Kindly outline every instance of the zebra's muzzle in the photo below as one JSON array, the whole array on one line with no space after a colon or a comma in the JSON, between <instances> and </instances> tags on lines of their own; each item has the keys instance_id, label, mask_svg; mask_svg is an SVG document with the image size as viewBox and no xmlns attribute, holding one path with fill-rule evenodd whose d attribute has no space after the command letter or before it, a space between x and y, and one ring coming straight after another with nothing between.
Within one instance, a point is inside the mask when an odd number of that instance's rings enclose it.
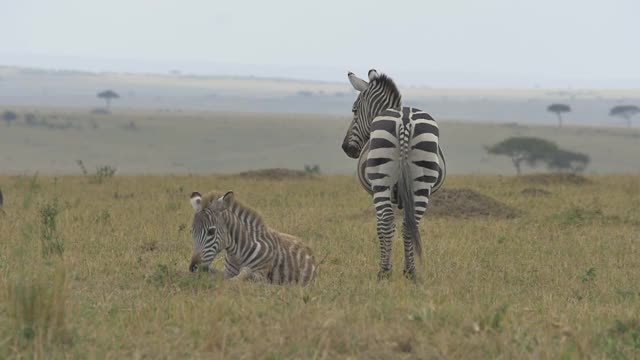
<instances>
[{"instance_id":1,"label":"zebra's muzzle","mask_svg":"<svg viewBox=\"0 0 640 360\"><path fill-rule=\"evenodd\" d=\"M346 142L342 144L342 148L346 155L351 158L356 159L359 157L360 153L356 147Z\"/></svg>"},{"instance_id":2,"label":"zebra's muzzle","mask_svg":"<svg viewBox=\"0 0 640 360\"><path fill-rule=\"evenodd\" d=\"M192 272L196 272L201 261L200 255L199 254L193 256L189 267L189 271Z\"/></svg>"}]
</instances>

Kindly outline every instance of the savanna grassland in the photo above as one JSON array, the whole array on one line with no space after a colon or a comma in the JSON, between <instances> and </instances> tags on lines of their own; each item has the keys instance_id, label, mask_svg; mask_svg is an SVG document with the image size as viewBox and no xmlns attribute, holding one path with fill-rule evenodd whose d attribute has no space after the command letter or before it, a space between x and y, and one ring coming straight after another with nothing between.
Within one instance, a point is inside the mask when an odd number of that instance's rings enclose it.
<instances>
[{"instance_id":1,"label":"savanna grassland","mask_svg":"<svg viewBox=\"0 0 640 360\"><path fill-rule=\"evenodd\" d=\"M4 175L31 174L37 170L42 174L67 175L82 175L76 160L82 160L89 170L108 165L117 168L120 175L208 174L213 173L226 174L261 168L289 168L302 170L306 166L318 165L322 173L355 175L355 164L342 151L341 144L351 120L348 102L344 115L284 113L246 113L170 110L115 109L110 115L91 114L88 108L7 107L17 113L18 119L9 126L0 120L0 173ZM640 131L636 128L574 126L576 122L560 129L555 126L547 126L507 123L463 122L453 119L443 119L439 113L431 112L438 121L449 174L516 174L510 157L488 155L485 147L515 136L537 137L554 142L563 149L587 154L591 158L586 173L602 174L640 172L640 162L637 155L640 144ZM524 172L546 171L544 166L536 168L523 167Z\"/></svg>"},{"instance_id":2,"label":"savanna grassland","mask_svg":"<svg viewBox=\"0 0 640 360\"><path fill-rule=\"evenodd\" d=\"M425 253L418 265L417 285L403 279L401 241L394 241L394 273L390 281L377 282L378 248L370 199L351 176L323 176L289 179L253 178L234 176L201 176L111 177L105 174L71 177L0 177L5 213L0 215L0 358L269 358L378 358L638 358L640 354L640 178L636 175L589 176L585 181L566 181L549 177L449 176L443 190L468 189L464 194L481 194L512 210L507 217L501 212L482 212L482 203L448 209L445 197L433 199L433 213L421 225ZM258 210L270 226L301 237L323 261L316 283L307 288L226 281L212 274L187 272L193 244L189 233L193 211L188 201L191 191L234 190L238 199Z\"/></svg>"}]
</instances>

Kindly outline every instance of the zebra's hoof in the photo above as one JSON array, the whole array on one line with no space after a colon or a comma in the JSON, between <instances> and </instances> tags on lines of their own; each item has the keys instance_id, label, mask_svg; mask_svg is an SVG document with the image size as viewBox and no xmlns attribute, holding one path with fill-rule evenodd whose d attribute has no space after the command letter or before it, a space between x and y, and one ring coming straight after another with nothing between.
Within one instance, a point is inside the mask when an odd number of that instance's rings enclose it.
<instances>
[{"instance_id":1,"label":"zebra's hoof","mask_svg":"<svg viewBox=\"0 0 640 360\"><path fill-rule=\"evenodd\" d=\"M406 270L403 271L403 274L405 278L415 283L417 282L417 278L416 274L415 269L413 269L408 271Z\"/></svg>"},{"instance_id":2,"label":"zebra's hoof","mask_svg":"<svg viewBox=\"0 0 640 360\"><path fill-rule=\"evenodd\" d=\"M377 277L378 281L384 280L388 280L391 276L392 272L391 270L386 271L380 270L378 273Z\"/></svg>"}]
</instances>

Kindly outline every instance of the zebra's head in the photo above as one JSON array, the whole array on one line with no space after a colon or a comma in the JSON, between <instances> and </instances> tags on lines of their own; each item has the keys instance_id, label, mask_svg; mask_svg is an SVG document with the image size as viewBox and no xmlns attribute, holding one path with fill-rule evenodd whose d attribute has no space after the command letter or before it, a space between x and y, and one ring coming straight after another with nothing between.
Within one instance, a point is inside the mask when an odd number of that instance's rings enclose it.
<instances>
[{"instance_id":1,"label":"zebra's head","mask_svg":"<svg viewBox=\"0 0 640 360\"><path fill-rule=\"evenodd\" d=\"M352 158L358 158L364 146L370 137L371 124L374 118L386 109L399 107L401 103L401 96L394 82L384 74L378 74L377 70L371 69L368 74L369 82L361 79L351 72L348 73L348 79L352 85L359 93L352 107L353 117L342 144L342 148L346 155Z\"/></svg>"},{"instance_id":2,"label":"zebra's head","mask_svg":"<svg viewBox=\"0 0 640 360\"><path fill-rule=\"evenodd\" d=\"M198 192L192 192L190 202L195 211L192 227L192 236L194 243L193 254L190 266L189 271L194 272L202 265L206 270L221 250L225 248L227 244L227 233L222 213L228 209L233 201L233 192L229 191L223 196L207 203Z\"/></svg>"}]
</instances>

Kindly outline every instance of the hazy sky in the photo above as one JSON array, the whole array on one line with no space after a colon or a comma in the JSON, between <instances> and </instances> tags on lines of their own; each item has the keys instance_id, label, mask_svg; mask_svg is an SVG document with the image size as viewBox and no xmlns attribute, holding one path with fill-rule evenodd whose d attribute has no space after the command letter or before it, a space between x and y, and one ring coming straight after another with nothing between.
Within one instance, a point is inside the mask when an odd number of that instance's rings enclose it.
<instances>
[{"instance_id":1,"label":"hazy sky","mask_svg":"<svg viewBox=\"0 0 640 360\"><path fill-rule=\"evenodd\" d=\"M150 71L165 72L172 69L198 73L295 77L346 81L345 74L349 69L364 75L371 66L401 78L405 83L442 86L640 86L640 0L452 0L422 1L278 0L252 1L180 0L170 1L114 0L102 1L80 0L0 0L0 64L124 71Z\"/></svg>"}]
</instances>

